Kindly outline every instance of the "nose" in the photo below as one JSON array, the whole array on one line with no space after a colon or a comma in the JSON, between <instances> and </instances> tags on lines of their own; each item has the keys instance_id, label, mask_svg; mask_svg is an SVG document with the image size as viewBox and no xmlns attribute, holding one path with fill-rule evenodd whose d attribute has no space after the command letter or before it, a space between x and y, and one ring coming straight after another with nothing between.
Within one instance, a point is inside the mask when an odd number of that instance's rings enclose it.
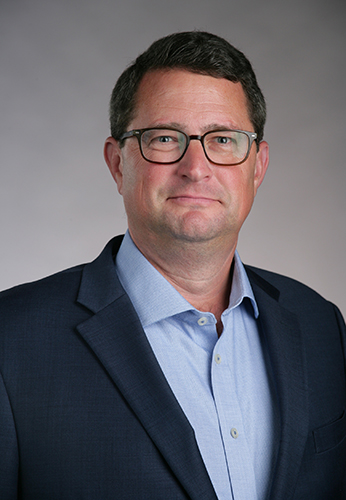
<instances>
[{"instance_id":1,"label":"nose","mask_svg":"<svg viewBox=\"0 0 346 500\"><path fill-rule=\"evenodd\" d=\"M192 182L197 182L209 177L212 175L212 171L210 167L210 164L205 154L202 143L200 140L199 136L190 136L190 142L185 154L178 164L178 170L180 175L189 178Z\"/></svg>"}]
</instances>

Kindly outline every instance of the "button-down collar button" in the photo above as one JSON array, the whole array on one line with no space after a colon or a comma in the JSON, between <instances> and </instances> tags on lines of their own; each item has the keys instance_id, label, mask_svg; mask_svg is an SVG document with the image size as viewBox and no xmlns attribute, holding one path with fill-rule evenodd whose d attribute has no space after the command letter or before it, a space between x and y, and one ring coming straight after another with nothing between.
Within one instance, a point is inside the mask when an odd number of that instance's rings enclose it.
<instances>
[{"instance_id":1,"label":"button-down collar button","mask_svg":"<svg viewBox=\"0 0 346 500\"><path fill-rule=\"evenodd\" d=\"M205 326L203 325L207 324L208 320L208 318L206 317L200 317L197 322L199 326Z\"/></svg>"}]
</instances>

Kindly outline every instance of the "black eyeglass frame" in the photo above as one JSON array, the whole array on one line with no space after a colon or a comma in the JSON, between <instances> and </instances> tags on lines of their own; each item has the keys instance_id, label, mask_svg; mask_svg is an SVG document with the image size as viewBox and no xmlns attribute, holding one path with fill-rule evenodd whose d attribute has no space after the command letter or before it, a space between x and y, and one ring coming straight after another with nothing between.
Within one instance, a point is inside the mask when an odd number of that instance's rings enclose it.
<instances>
[{"instance_id":1,"label":"black eyeglass frame","mask_svg":"<svg viewBox=\"0 0 346 500\"><path fill-rule=\"evenodd\" d=\"M138 141L140 151L143 158L150 163L163 164L167 165L179 162L185 154L189 146L191 140L198 140L201 142L205 156L212 164L223 166L229 166L240 165L248 159L253 142L257 140L257 133L242 130L232 129L222 129L209 131L202 135L189 135L182 131L174 128L160 127L149 127L151 128L136 129L123 133L118 140L120 142L131 137L136 137ZM181 133L186 139L186 145L183 152L178 159L168 162L164 162L154 161L147 158L145 156L142 149L142 143L141 139L143 134L150 130L170 130ZM204 144L204 140L206 136L212 133L216 133L217 132L237 132L245 134L248 138L248 149L244 159L235 163L219 163L210 159L206 151Z\"/></svg>"}]
</instances>

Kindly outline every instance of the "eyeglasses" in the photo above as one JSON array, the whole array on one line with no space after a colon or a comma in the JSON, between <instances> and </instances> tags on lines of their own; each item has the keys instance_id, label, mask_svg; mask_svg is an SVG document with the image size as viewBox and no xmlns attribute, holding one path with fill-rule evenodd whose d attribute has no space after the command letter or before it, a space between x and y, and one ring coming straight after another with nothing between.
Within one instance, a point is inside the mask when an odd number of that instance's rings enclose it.
<instances>
[{"instance_id":1,"label":"eyeglasses","mask_svg":"<svg viewBox=\"0 0 346 500\"><path fill-rule=\"evenodd\" d=\"M181 160L186 152L191 140L199 140L202 144L204 152L208 160L217 165L223 165L228 166L241 164L248 158L252 144L257 138L257 133L238 130L217 130L208 132L203 135L188 135L176 129L158 128L152 128L148 129L140 129L129 131L121 135L120 141L132 137L137 138L142 156L148 162L160 164L170 164L175 163Z\"/></svg>"}]
</instances>

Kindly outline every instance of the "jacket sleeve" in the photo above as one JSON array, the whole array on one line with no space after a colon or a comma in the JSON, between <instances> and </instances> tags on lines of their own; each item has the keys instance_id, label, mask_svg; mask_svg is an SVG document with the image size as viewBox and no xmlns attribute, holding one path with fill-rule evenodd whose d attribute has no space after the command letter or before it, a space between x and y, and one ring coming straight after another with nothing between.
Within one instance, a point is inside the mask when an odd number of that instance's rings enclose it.
<instances>
[{"instance_id":1,"label":"jacket sleeve","mask_svg":"<svg viewBox=\"0 0 346 500\"><path fill-rule=\"evenodd\" d=\"M1 500L17 500L18 482L18 452L16 432L10 403L1 373L0 374L0 496Z\"/></svg>"}]
</instances>

